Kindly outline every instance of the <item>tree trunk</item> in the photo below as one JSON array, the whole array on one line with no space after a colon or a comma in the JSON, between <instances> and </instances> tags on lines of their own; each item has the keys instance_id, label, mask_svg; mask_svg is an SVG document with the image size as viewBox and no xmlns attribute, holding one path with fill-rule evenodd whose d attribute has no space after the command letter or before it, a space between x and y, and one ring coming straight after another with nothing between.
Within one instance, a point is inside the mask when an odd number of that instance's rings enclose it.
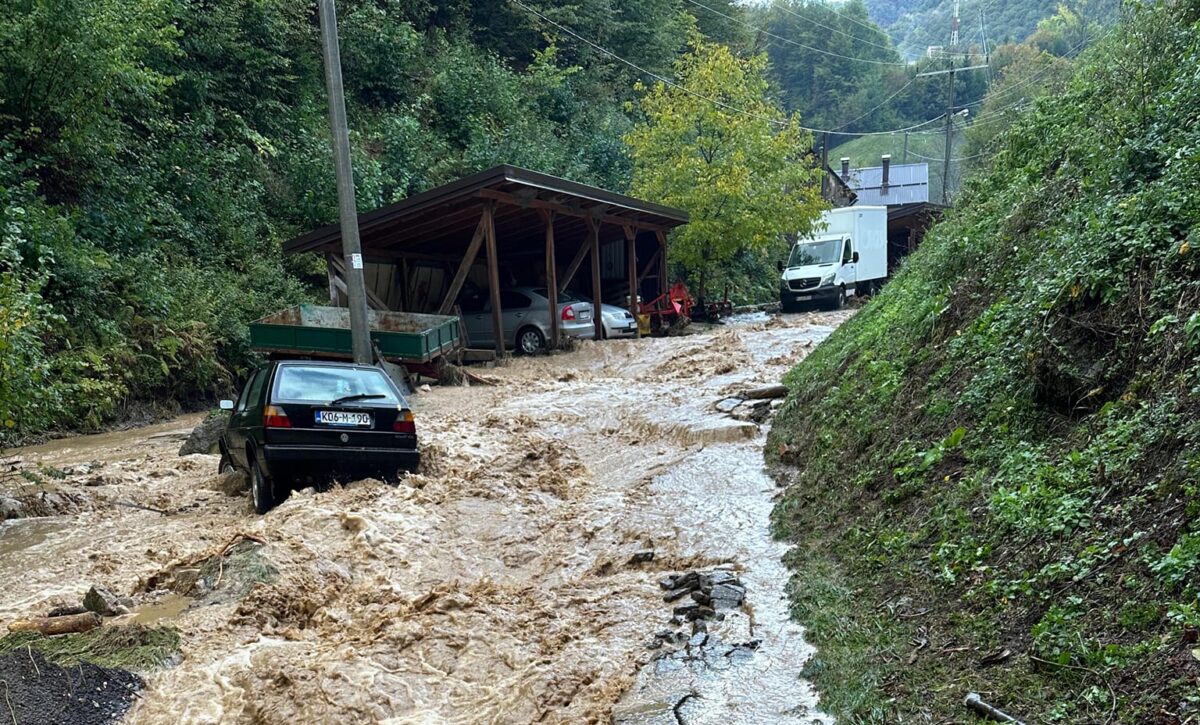
<instances>
[{"instance_id":1,"label":"tree trunk","mask_svg":"<svg viewBox=\"0 0 1200 725\"><path fill-rule=\"evenodd\" d=\"M81 614L27 619L14 621L9 624L9 630L13 632L34 631L46 635L53 635L85 632L100 626L102 622L101 617L93 612L88 612Z\"/></svg>"}]
</instances>

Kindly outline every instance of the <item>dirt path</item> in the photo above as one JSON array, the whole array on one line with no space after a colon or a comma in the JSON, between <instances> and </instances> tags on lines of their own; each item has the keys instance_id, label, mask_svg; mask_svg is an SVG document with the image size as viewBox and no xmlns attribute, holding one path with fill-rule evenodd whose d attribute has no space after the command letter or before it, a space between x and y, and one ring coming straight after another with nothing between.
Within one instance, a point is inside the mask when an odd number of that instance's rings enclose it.
<instances>
[{"instance_id":1,"label":"dirt path","mask_svg":"<svg viewBox=\"0 0 1200 725\"><path fill-rule=\"evenodd\" d=\"M781 548L765 534L774 488L761 471L761 428L715 410L717 401L752 384L774 382L845 317L843 313L749 318L694 336L585 345L573 354L522 360L488 373L497 386L435 389L413 399L429 466L397 488L366 481L321 494L300 491L264 518L251 515L246 498L223 494L214 457L174 455L193 417L164 426L19 450L20 487L0 485L0 496L57 496L50 503L78 513L0 524L0 622L78 598L93 583L134 598L144 621L164 616L183 633L182 662L152 675L128 722L563 722L828 722L799 671L811 651L785 613ZM746 604L712 625L702 645L648 649L673 614L657 582L666 574L715 567L733 571L746 587ZM193 601L157 590L169 572L226 548L241 533L266 543L256 552L269 576L242 598L216 596Z\"/></svg>"}]
</instances>

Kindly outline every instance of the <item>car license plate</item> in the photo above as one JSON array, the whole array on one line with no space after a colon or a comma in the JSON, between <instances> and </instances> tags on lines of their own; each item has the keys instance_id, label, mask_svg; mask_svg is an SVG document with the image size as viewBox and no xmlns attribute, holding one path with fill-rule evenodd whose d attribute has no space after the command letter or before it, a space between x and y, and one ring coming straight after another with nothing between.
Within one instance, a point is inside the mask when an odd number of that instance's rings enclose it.
<instances>
[{"instance_id":1,"label":"car license plate","mask_svg":"<svg viewBox=\"0 0 1200 725\"><path fill-rule=\"evenodd\" d=\"M315 419L318 424L337 426L360 427L372 427L373 419L371 413L342 411L320 410L316 412Z\"/></svg>"},{"instance_id":2,"label":"car license plate","mask_svg":"<svg viewBox=\"0 0 1200 725\"><path fill-rule=\"evenodd\" d=\"M814 297L811 295L799 295L795 297L795 301L799 302L806 301L811 301Z\"/></svg>"},{"instance_id":3,"label":"car license plate","mask_svg":"<svg viewBox=\"0 0 1200 725\"><path fill-rule=\"evenodd\" d=\"M637 329L637 323L635 322L630 322L626 324L626 329L628 330L632 330Z\"/></svg>"}]
</instances>

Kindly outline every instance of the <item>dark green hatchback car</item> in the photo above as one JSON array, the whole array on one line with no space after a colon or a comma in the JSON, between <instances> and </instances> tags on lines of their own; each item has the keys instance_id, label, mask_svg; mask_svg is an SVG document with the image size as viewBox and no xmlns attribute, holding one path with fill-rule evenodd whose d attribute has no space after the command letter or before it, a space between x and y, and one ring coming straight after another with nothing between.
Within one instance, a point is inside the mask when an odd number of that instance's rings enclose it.
<instances>
[{"instance_id":1,"label":"dark green hatchback car","mask_svg":"<svg viewBox=\"0 0 1200 725\"><path fill-rule=\"evenodd\" d=\"M222 401L222 407L233 411L220 443L222 473L241 471L249 477L255 510L262 515L275 506L298 484L320 485L334 479L369 476L393 478L401 471L415 471L419 463L419 449L412 412L400 390L379 367L338 362L274 361L257 370L250 378L237 401Z\"/></svg>"}]
</instances>

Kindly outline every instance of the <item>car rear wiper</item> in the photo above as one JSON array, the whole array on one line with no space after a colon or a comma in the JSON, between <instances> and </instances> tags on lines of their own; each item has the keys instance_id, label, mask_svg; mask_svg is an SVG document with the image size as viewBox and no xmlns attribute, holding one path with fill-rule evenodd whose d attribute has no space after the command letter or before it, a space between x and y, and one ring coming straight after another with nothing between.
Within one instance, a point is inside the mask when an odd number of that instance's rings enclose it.
<instances>
[{"instance_id":1,"label":"car rear wiper","mask_svg":"<svg viewBox=\"0 0 1200 725\"><path fill-rule=\"evenodd\" d=\"M375 399L386 398L387 396L383 394L355 394L353 395L344 396L333 400L328 405L337 405L346 402L357 400Z\"/></svg>"}]
</instances>

